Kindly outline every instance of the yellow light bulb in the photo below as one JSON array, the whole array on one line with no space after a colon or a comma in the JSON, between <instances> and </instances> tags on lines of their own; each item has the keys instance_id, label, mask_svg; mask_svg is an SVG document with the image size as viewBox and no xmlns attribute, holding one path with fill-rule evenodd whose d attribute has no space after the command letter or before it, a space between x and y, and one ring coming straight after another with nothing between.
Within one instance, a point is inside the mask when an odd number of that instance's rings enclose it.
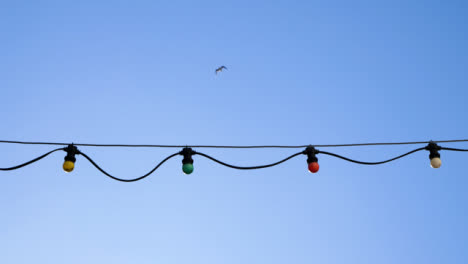
<instances>
[{"instance_id":1,"label":"yellow light bulb","mask_svg":"<svg viewBox=\"0 0 468 264\"><path fill-rule=\"evenodd\" d=\"M64 171L68 173L69 172L73 171L74 167L74 162L70 161L66 161L63 163L63 167Z\"/></svg>"}]
</instances>

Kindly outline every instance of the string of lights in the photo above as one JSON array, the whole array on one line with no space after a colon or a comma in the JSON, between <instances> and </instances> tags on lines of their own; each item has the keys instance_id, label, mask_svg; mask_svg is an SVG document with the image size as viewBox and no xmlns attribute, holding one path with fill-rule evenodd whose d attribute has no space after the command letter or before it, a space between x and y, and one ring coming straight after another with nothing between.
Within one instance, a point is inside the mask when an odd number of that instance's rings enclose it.
<instances>
[{"instance_id":1,"label":"string of lights","mask_svg":"<svg viewBox=\"0 0 468 264\"><path fill-rule=\"evenodd\" d=\"M366 146L398 145L404 145L427 144L431 142L446 143L451 143L468 142L468 139L456 139L452 140L441 140L421 141L401 142L359 143L337 144L318 144L296 145L249 145L245 146L219 145L165 145L143 144L104 144L82 143L72 143L76 146L95 147L126 147L149 148L182 148L186 147L197 148L237 148L241 149L260 148L305 148L311 145L318 147L343 147ZM57 142L40 142L18 141L0 140L0 143L16 144L35 145L46 145L67 146L71 143Z\"/></svg>"},{"instance_id":2,"label":"string of lights","mask_svg":"<svg viewBox=\"0 0 468 264\"><path fill-rule=\"evenodd\" d=\"M441 165L440 150L468 152L468 149L442 147L437 144L442 142L447 143L468 141L468 140L447 140L438 142L431 141L423 142L405 142L383 143L359 143L359 146L380 145L393 145L414 144L427 143L426 147L421 147L395 157L385 160L376 162L360 161L354 160L335 153L319 150L315 148L318 146L327 146L331 147L342 146L358 146L354 144L328 145L306 145L304 150L291 155L279 161L270 164L253 166L239 166L226 163L204 153L195 151L190 146L185 146L181 151L171 154L158 163L154 168L144 175L136 178L128 179L119 178L110 174L103 169L91 158L77 148L77 144L69 144L65 147L55 149L29 161L12 167L4 168L0 168L0 171L8 171L18 169L36 162L57 151L62 150L66 152L63 165L64 171L69 172L74 170L76 159L76 155L81 155L103 174L115 180L123 182L133 182L141 180L147 177L153 173L168 160L178 155L183 156L182 163L182 171L186 174L191 174L194 169L193 165L194 161L192 156L197 155L204 157L221 165L231 168L241 170L250 170L267 168L276 166L302 154L307 156L308 170L312 173L318 172L319 167L317 155L322 154L331 156L355 163L365 165L377 165L387 163L399 159L417 152L423 150L429 151L430 166L438 169ZM293 148L297 146L208 146L206 145L197 147L234 148L262 148L266 147ZM125 147L158 146L173 147L170 145L114 145L92 144L80 144L80 146L90 146L111 147L121 146ZM60 145L64 143L31 142L7 141L0 141L0 143L32 144L53 145Z\"/></svg>"}]
</instances>

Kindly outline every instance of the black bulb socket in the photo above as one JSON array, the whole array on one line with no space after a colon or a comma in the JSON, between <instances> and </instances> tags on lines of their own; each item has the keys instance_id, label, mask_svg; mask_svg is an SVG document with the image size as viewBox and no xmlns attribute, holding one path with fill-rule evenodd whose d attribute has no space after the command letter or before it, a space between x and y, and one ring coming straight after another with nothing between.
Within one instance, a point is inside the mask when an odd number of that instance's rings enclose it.
<instances>
[{"instance_id":1,"label":"black bulb socket","mask_svg":"<svg viewBox=\"0 0 468 264\"><path fill-rule=\"evenodd\" d=\"M67 152L67 154L64 159L66 161L76 162L75 154L79 154L77 147L72 144L70 144L63 150Z\"/></svg>"},{"instance_id":2,"label":"black bulb socket","mask_svg":"<svg viewBox=\"0 0 468 264\"><path fill-rule=\"evenodd\" d=\"M430 141L426 147L424 148L430 152L429 157L430 161L431 160L434 158L440 158L440 153L437 151L441 150L441 147L434 142L432 141Z\"/></svg>"},{"instance_id":3,"label":"black bulb socket","mask_svg":"<svg viewBox=\"0 0 468 264\"><path fill-rule=\"evenodd\" d=\"M191 149L192 148L187 147L183 149L179 154L183 156L182 164L193 164L194 161L193 160L192 155L194 155L197 153Z\"/></svg>"},{"instance_id":4,"label":"black bulb socket","mask_svg":"<svg viewBox=\"0 0 468 264\"><path fill-rule=\"evenodd\" d=\"M318 158L315 156L320 152L312 146L308 146L303 152L303 154L307 155L307 163L309 164L313 162L318 162Z\"/></svg>"}]
</instances>

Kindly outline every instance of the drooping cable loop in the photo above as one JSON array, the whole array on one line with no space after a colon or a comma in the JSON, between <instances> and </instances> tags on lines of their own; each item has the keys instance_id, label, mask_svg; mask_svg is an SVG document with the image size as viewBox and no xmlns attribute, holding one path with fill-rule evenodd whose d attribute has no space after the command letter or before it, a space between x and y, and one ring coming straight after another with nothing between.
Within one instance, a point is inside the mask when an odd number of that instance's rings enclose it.
<instances>
[{"instance_id":1,"label":"drooping cable loop","mask_svg":"<svg viewBox=\"0 0 468 264\"><path fill-rule=\"evenodd\" d=\"M199 152L194 153L201 156L202 156L222 165L230 168L242 170L250 170L266 168L275 166L280 164L301 154L303 154L303 152L299 152L285 158L277 162L265 165L251 166L239 166L228 164L212 157L206 154Z\"/></svg>"},{"instance_id":2,"label":"drooping cable loop","mask_svg":"<svg viewBox=\"0 0 468 264\"><path fill-rule=\"evenodd\" d=\"M377 165L386 163L399 159L403 157L411 154L425 149L426 148L422 147L411 151L393 158L387 160L376 162L371 162L359 161L348 158L337 154L324 151L319 151L319 154L324 154L332 156L351 162L364 165Z\"/></svg>"},{"instance_id":3,"label":"drooping cable loop","mask_svg":"<svg viewBox=\"0 0 468 264\"><path fill-rule=\"evenodd\" d=\"M57 148L38 157L34 159L19 165L7 168L0 168L0 171L6 171L15 170L26 166L36 162L55 152L60 150L64 150L64 148Z\"/></svg>"},{"instance_id":4,"label":"drooping cable loop","mask_svg":"<svg viewBox=\"0 0 468 264\"><path fill-rule=\"evenodd\" d=\"M95 167L101 172L105 175L115 180L123 182L133 182L141 180L152 174L155 171L163 164L170 159L180 154L179 152L170 155L164 159L156 166L150 171L144 175L143 176L132 179L124 179L113 176L101 168L97 163L84 153L80 151L80 154L84 157Z\"/></svg>"}]
</instances>

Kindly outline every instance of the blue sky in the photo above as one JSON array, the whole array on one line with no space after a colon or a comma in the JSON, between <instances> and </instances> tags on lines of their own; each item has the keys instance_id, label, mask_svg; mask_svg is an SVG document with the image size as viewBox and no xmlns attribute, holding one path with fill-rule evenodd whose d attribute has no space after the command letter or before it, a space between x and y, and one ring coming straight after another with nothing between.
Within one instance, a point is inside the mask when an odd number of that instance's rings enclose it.
<instances>
[{"instance_id":1,"label":"blue sky","mask_svg":"<svg viewBox=\"0 0 468 264\"><path fill-rule=\"evenodd\" d=\"M292 145L466 138L468 42L467 4L462 1L278 1L206 1L200 2L176 1L4 1L0 3L0 70L2 139L11 140L144 144L219 144L223 145L276 144ZM467 263L468 254L464 246L468 238L466 204L466 154L442 151L442 169L430 169L427 152L420 152L392 163L373 167L352 164L332 157L319 155L320 171L316 174L307 173L306 157L302 156L274 168L255 171L235 171L195 155L195 172L188 176L182 174L180 156L169 161L150 177L137 183L127 184L109 180L78 155L75 171L66 175L61 169L64 153L60 152L23 169L1 173L0 263L394 263ZM110 173L125 179L145 174L160 160L178 150L164 149L112 149L81 147ZM209 150L203 151L224 161L245 166L273 162L291 154L297 150ZM420 146L375 147L322 149L358 159L372 161L387 159ZM0 167L14 166L50 150L50 146L4 145L0 146ZM213 69L224 64L229 69L216 76ZM468 148L468 144L444 144L450 147Z\"/></svg>"}]
</instances>

